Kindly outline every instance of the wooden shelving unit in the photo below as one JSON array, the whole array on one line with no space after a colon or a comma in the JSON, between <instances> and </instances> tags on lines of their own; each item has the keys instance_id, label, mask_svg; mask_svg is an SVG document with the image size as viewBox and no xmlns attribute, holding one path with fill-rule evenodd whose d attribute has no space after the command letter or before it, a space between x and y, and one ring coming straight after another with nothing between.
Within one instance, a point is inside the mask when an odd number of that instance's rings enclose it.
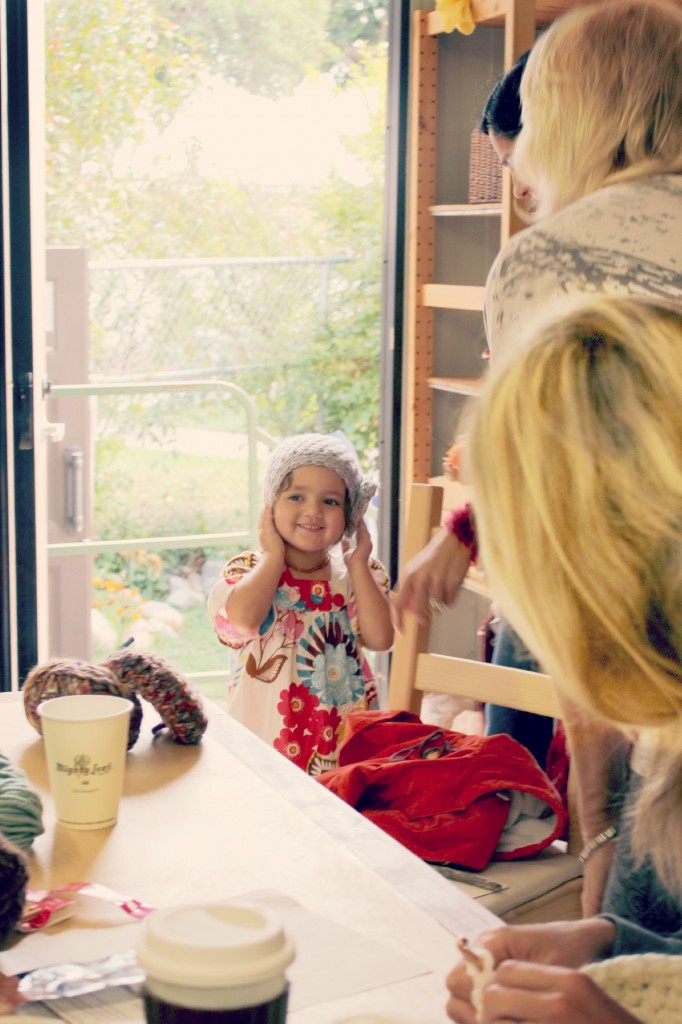
<instances>
[{"instance_id":1,"label":"wooden shelving unit","mask_svg":"<svg viewBox=\"0 0 682 1024\"><path fill-rule=\"evenodd\" d=\"M435 11L416 11L413 17L410 61L407 238L405 389L402 490L405 495L413 482L426 482L432 477L434 392L449 392L457 396L476 394L477 380L469 376L445 377L434 371L434 311L445 310L483 314L485 284L475 285L436 279L438 231L451 224L451 233L458 230L453 220L461 219L462 226L475 218L499 219L499 246L524 225L515 215L509 171L503 171L502 203L465 204L436 201L437 113L439 73L439 37L442 33L442 21ZM538 27L546 25L574 4L569 0L522 0L472 0L472 13L478 26L495 26L503 28L503 61L505 71L514 64L518 56L533 45ZM469 138L462 139L462 148L468 152ZM462 338L453 336L452 345L459 345ZM470 359L464 374L472 372ZM480 335L484 330L480 319Z\"/></svg>"}]
</instances>

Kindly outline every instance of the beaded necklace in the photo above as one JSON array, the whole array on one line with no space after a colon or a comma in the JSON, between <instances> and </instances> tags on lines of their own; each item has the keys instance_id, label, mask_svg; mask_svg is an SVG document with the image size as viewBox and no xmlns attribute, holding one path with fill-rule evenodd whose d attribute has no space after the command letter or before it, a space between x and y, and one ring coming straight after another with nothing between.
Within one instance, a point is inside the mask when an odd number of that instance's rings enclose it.
<instances>
[{"instance_id":1,"label":"beaded necklace","mask_svg":"<svg viewBox=\"0 0 682 1024\"><path fill-rule=\"evenodd\" d=\"M285 561L285 564L287 568L302 574L312 574L325 568L330 563L330 557L328 553L326 553L324 559L318 564L310 568L301 568Z\"/></svg>"}]
</instances>

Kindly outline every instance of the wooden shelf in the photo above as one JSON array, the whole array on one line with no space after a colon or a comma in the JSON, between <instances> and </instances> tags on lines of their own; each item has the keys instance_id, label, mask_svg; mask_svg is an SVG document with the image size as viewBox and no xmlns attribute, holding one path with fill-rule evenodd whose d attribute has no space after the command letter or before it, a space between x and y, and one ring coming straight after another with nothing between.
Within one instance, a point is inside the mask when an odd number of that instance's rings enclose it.
<instances>
[{"instance_id":1,"label":"wooden shelf","mask_svg":"<svg viewBox=\"0 0 682 1024\"><path fill-rule=\"evenodd\" d=\"M445 475L440 475L429 478L429 484L443 488L443 514L457 507L459 507L471 501L471 488Z\"/></svg>"},{"instance_id":2,"label":"wooden shelf","mask_svg":"<svg viewBox=\"0 0 682 1024\"><path fill-rule=\"evenodd\" d=\"M477 25L504 26L508 5L507 0L472 0L471 8L473 17ZM543 26L549 24L576 4L570 0L537 0L535 8L535 21L537 25ZM428 14L428 35L439 35L444 31L441 16L434 11Z\"/></svg>"},{"instance_id":3,"label":"wooden shelf","mask_svg":"<svg viewBox=\"0 0 682 1024\"><path fill-rule=\"evenodd\" d=\"M502 208L500 204L492 203L480 203L478 204L442 204L429 207L429 211L433 216L440 217L461 217L470 216L497 217L502 215Z\"/></svg>"},{"instance_id":4,"label":"wooden shelf","mask_svg":"<svg viewBox=\"0 0 682 1024\"><path fill-rule=\"evenodd\" d=\"M480 393L481 387L481 377L429 377L428 382L429 386L434 389L459 394L476 396Z\"/></svg>"},{"instance_id":5,"label":"wooden shelf","mask_svg":"<svg viewBox=\"0 0 682 1024\"><path fill-rule=\"evenodd\" d=\"M422 306L447 309L455 309L482 312L484 307L485 287L427 283L422 286Z\"/></svg>"}]
</instances>

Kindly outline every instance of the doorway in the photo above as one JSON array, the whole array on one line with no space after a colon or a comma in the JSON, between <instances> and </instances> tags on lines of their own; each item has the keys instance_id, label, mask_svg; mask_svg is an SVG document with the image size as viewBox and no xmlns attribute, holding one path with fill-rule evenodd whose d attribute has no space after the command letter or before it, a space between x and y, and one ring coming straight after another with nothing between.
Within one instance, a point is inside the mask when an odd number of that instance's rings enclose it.
<instances>
[{"instance_id":1,"label":"doorway","mask_svg":"<svg viewBox=\"0 0 682 1024\"><path fill-rule=\"evenodd\" d=\"M44 26L31 25L45 40L45 244L47 255L43 407L46 498L35 526L48 592L36 596L34 659L26 651L15 673L21 678L30 662L60 655L97 660L133 635L209 687L225 679L227 653L211 638L204 592L228 555L255 543L259 480L270 443L287 433L305 429L343 432L367 469L377 470L386 450L379 423L390 389L381 398L380 377L385 374L385 214L389 11L379 2L288 4L286 33L276 25L276 4L269 19L236 3L181 4L166 0L131 0L128 4L46 0ZM376 508L377 525L388 510Z\"/></svg>"}]
</instances>

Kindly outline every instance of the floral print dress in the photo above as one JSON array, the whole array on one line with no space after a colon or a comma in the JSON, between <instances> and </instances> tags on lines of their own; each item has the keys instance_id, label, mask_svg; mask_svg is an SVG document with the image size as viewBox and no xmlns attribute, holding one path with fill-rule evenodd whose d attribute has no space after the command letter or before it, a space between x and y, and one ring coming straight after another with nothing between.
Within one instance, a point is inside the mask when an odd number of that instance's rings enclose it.
<instances>
[{"instance_id":1,"label":"floral print dress","mask_svg":"<svg viewBox=\"0 0 682 1024\"><path fill-rule=\"evenodd\" d=\"M377 690L371 669L361 650L356 610L347 569L340 554L332 552L330 580L295 578L285 566L270 611L257 632L249 635L238 632L229 621L229 593L258 562L259 553L245 552L231 559L222 571L226 597L224 605L211 613L215 631L221 642L239 653L239 661L228 686L228 709L233 716L307 772L315 776L336 766L345 715L351 710L378 708ZM370 558L370 568L380 588L388 598L389 578L381 563Z\"/></svg>"}]
</instances>

